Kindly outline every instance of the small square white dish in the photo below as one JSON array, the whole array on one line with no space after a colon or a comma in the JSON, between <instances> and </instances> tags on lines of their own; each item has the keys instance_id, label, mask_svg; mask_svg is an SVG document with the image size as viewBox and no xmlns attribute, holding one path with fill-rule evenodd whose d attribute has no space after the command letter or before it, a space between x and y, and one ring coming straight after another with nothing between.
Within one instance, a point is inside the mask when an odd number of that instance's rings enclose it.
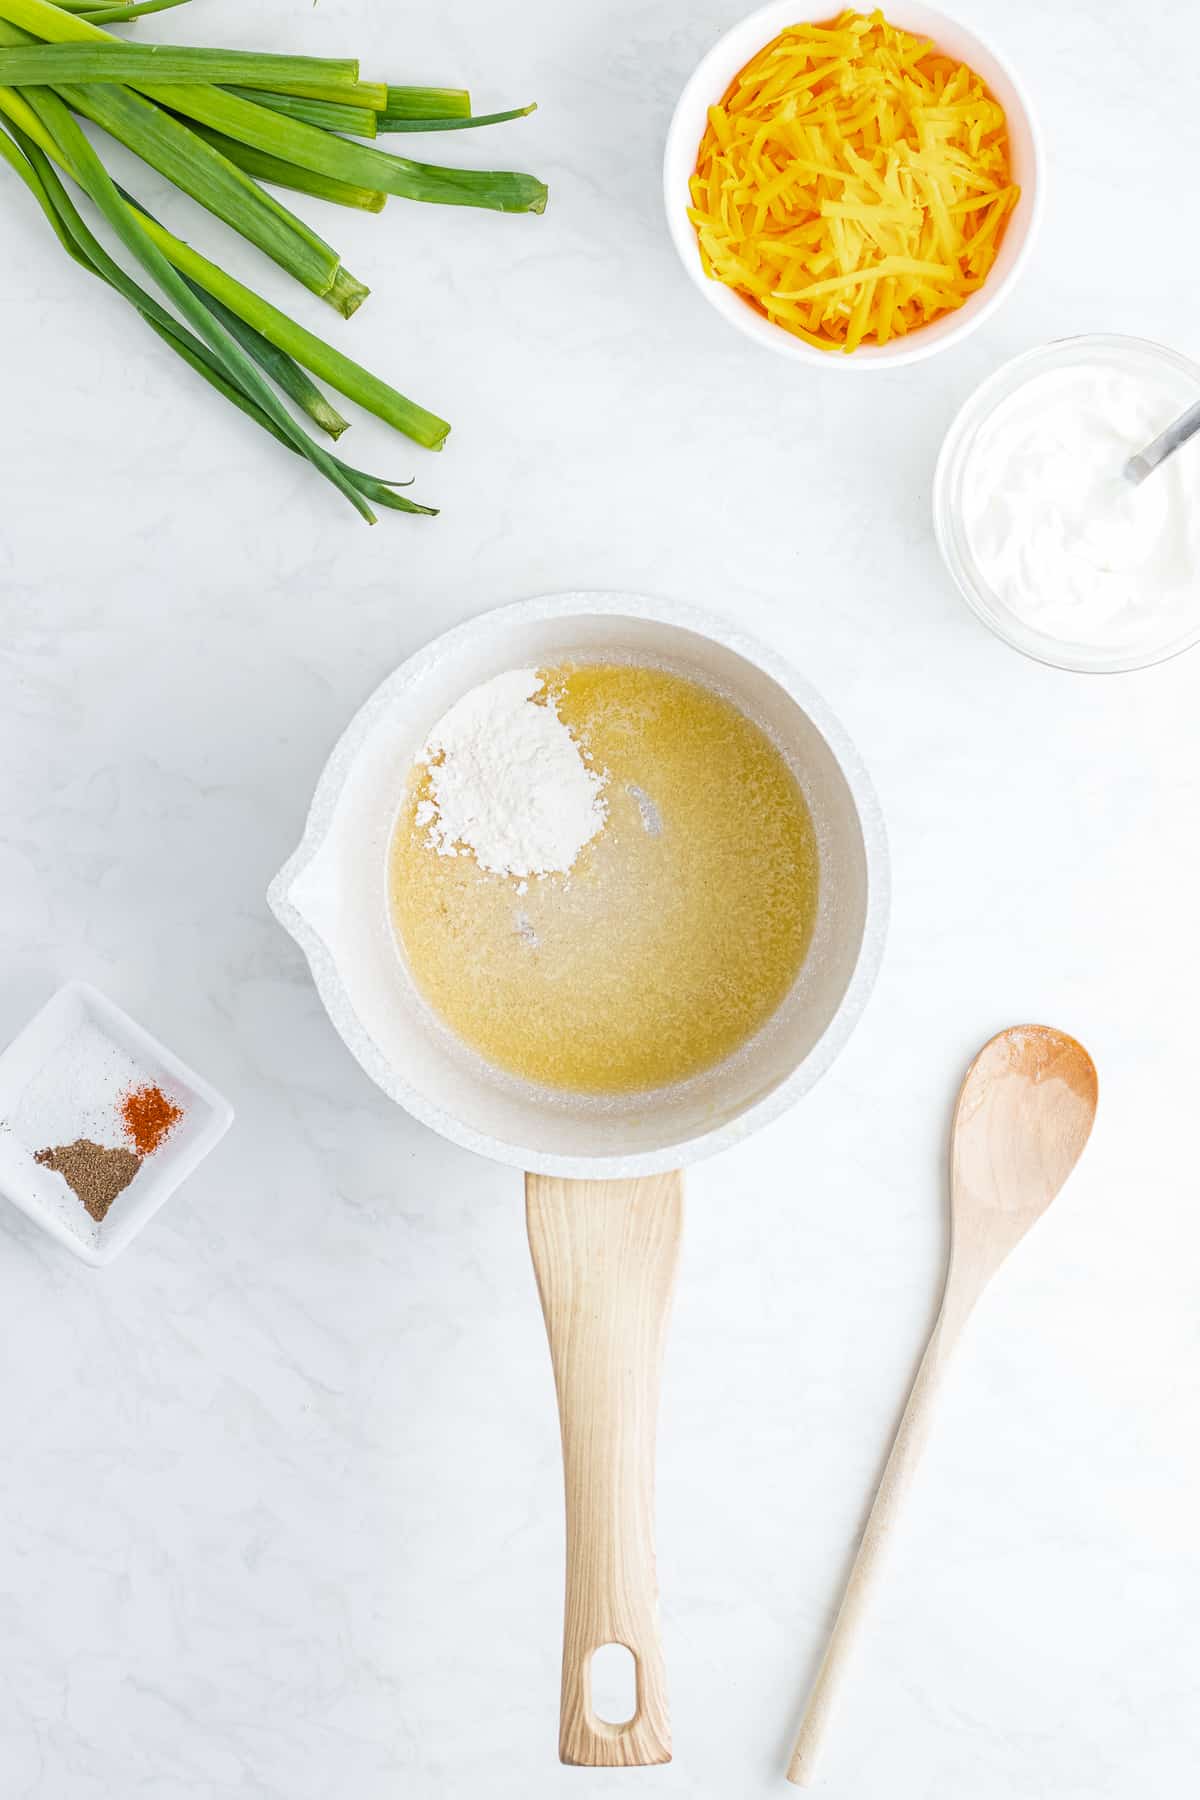
<instances>
[{"instance_id":1,"label":"small square white dish","mask_svg":"<svg viewBox=\"0 0 1200 1800\"><path fill-rule=\"evenodd\" d=\"M226 1133L235 1115L228 1101L126 1013L87 983L74 980L63 985L0 1055L0 1192L42 1229L91 1266L106 1266L120 1253ZM52 1086L56 1058L69 1074L73 1044L98 1032L112 1047L114 1066L135 1069L141 1081L161 1087L181 1108L183 1116L154 1153L144 1158L132 1180L113 1200L102 1220L95 1221L61 1175L37 1163L36 1150L19 1128L22 1099L36 1083ZM88 1137L95 1107L81 1094L77 1125L71 1125L71 1094L64 1089L53 1102L63 1119L62 1136Z\"/></svg>"}]
</instances>

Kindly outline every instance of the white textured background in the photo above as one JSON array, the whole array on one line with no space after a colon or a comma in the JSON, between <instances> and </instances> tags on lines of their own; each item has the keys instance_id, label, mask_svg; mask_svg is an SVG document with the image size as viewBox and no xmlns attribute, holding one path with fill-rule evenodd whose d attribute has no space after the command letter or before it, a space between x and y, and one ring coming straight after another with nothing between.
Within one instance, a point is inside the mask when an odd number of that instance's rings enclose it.
<instances>
[{"instance_id":1,"label":"white textured background","mask_svg":"<svg viewBox=\"0 0 1200 1800\"><path fill-rule=\"evenodd\" d=\"M1140 676L1080 679L1023 662L970 619L941 571L929 526L929 478L940 435L970 387L1009 354L1063 332L1126 329L1200 353L1199 266L1189 172L1200 166L1199 18L1184 0L1134 11L1111 0L966 0L961 11L1018 60L1044 116L1052 182L1042 241L1020 292L978 337L927 366L868 380L787 366L729 335L685 282L660 220L659 154L675 93L741 0L320 0L201 0L144 27L144 36L362 54L384 76L470 83L482 108L540 100L533 120L427 152L536 169L554 188L544 220L392 205L377 219L302 203L376 292L352 325L258 267L258 285L455 422L441 459L363 423L352 435L357 460L417 476L443 517L362 527L332 492L200 386L120 304L70 266L7 171L0 173L0 926L0 1037L70 974L95 980L231 1093L240 1120L215 1157L116 1267L95 1275L0 1208L0 1791L6 1800L459 1800L656 1793L725 1800L779 1793L785 1746L934 1303L944 1246L943 1139L962 1066L994 1028L1030 1016L1076 1031L1100 1064L1103 1110L1071 1190L988 1299L964 1348L825 1773L828 1800L1152 1800L1190 1790L1199 1758L1200 1222L1195 1164L1200 655ZM298 835L313 779L349 712L422 640L482 608L534 592L635 587L727 610L786 650L844 717L875 774L891 829L897 890L889 958L864 1025L831 1077L783 1123L691 1177L688 1239L668 1357L660 1458L660 1565L677 1760L651 1775L563 1772L555 1760L562 1543L556 1417L516 1178L433 1139L374 1092L330 1031L297 953L266 916L264 887ZM175 209L199 243L226 249L219 226Z\"/></svg>"}]
</instances>

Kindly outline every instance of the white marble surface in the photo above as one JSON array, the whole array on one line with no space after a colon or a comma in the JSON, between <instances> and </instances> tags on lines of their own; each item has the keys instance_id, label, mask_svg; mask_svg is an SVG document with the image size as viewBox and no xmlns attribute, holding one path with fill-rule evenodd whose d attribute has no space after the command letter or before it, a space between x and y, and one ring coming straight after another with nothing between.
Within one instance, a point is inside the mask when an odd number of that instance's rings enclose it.
<instances>
[{"instance_id":1,"label":"white marble surface","mask_svg":"<svg viewBox=\"0 0 1200 1800\"><path fill-rule=\"evenodd\" d=\"M944 1244L943 1144L953 1092L968 1055L997 1026L1032 1015L1075 1030L1100 1064L1103 1103L1093 1144L1070 1190L986 1303L965 1346L825 1774L829 1799L1113 1800L1187 1792L1198 1760L1199 1218L1195 1170L1200 654L1138 677L1071 678L1018 659L969 618L940 569L929 528L929 471L942 430L971 385L1008 354L1064 331L1133 330L1200 354L1199 265L1185 173L1200 161L1194 81L1200 22L1184 0L1134 12L1112 0L972 0L970 18L1016 50L1047 125L1051 183L1044 238L1020 293L976 339L926 367L865 381L787 367L724 332L681 275L659 218L658 155L675 91L740 0L457 0L399 8L386 0L261 0L247 29L236 0L203 0L145 35L365 50L393 77L469 80L486 106L539 99L532 121L443 151L536 167L555 190L542 221L392 205L382 219L325 214L350 264L377 292L350 327L300 296L299 311L455 420L455 438L437 461L362 425L359 457L416 473L444 516L361 527L335 496L205 393L134 320L68 264L7 176L2 198L0 542L0 1036L72 973L96 981L232 1095L240 1119L215 1156L116 1266L97 1275L0 1208L4 1475L0 1522L0 1789L6 1800L371 1800L660 1793L723 1800L781 1792L783 1752L934 1302ZM564 1772L554 1760L562 1535L551 1383L514 1176L437 1142L376 1094L332 1034L297 954L263 906L333 736L370 687L424 638L488 605L541 590L636 587L731 611L792 656L844 717L877 777L895 852L894 932L876 999L842 1062L796 1113L690 1179L689 1231L666 1372L660 1465L660 1562L677 1759L653 1775Z\"/></svg>"}]
</instances>

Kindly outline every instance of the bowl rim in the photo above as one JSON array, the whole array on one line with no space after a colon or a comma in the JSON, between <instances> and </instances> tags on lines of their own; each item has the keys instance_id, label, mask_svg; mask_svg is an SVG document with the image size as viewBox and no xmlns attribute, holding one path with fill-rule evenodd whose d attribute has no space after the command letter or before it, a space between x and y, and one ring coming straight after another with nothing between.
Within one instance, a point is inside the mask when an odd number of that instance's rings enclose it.
<instances>
[{"instance_id":1,"label":"bowl rim","mask_svg":"<svg viewBox=\"0 0 1200 1800\"><path fill-rule=\"evenodd\" d=\"M334 746L319 777L301 841L269 886L267 898L271 912L304 952L322 1003L339 1035L370 1077L413 1117L453 1143L502 1164L544 1174L593 1179L627 1178L673 1170L723 1150L774 1120L814 1086L839 1054L865 1009L882 962L890 904L890 862L882 813L872 782L848 734L818 693L774 650L715 615L687 605L631 593L574 591L524 600L485 611L431 640L386 677L356 712ZM353 1015L331 952L291 899L292 890L316 858L327 839L339 801L362 748L380 716L439 663L486 630L499 633L526 623L597 616L631 617L690 631L741 657L772 679L805 713L824 739L847 785L861 833L866 874L867 901L858 953L843 995L820 1038L775 1088L729 1121L680 1142L633 1154L567 1155L543 1152L481 1132L408 1086L362 1027L346 1029Z\"/></svg>"},{"instance_id":2,"label":"bowl rim","mask_svg":"<svg viewBox=\"0 0 1200 1800\"><path fill-rule=\"evenodd\" d=\"M1000 641L1043 667L1092 676L1118 675L1156 667L1186 653L1200 642L1200 616L1184 636L1152 650L1089 658L1084 647L1023 625L991 592L961 543L955 492L974 438L991 414L1032 375L1060 366L1060 360L1091 346L1105 352L1133 351L1151 356L1193 380L1200 392L1200 362L1162 342L1134 334L1092 332L1065 335L1033 346L1005 360L973 388L955 414L943 438L935 466L931 494L932 525L942 561L967 607Z\"/></svg>"},{"instance_id":3,"label":"bowl rim","mask_svg":"<svg viewBox=\"0 0 1200 1800\"><path fill-rule=\"evenodd\" d=\"M907 338L882 345L861 344L851 355L818 349L759 316L744 300L737 311L725 307L722 296L732 292L705 275L698 258L695 230L678 204L683 119L700 92L718 96L754 51L731 57L728 45L754 28L761 30L761 48L788 23L796 23L804 11L802 0L771 0L729 27L701 59L683 87L668 126L663 155L663 197L669 235L687 275L719 317L759 346L813 367L832 367L847 371L894 370L921 362L959 343L987 320L1011 294L1030 260L1044 212L1046 162L1040 124L1028 91L1007 57L973 26L950 13L916 0L897 0L896 13L912 12L923 21L915 27L936 37L938 24L946 25L979 48L1002 71L1018 102L1030 144L1032 177L1022 185L1023 233L1012 264L999 280L987 283L957 310ZM694 164L694 146L686 150L686 167Z\"/></svg>"}]
</instances>

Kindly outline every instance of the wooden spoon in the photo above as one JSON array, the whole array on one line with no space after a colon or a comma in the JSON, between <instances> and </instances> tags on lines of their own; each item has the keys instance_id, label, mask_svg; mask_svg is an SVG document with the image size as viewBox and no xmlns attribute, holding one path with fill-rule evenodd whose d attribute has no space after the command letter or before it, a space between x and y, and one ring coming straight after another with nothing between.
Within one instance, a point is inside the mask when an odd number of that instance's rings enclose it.
<instances>
[{"instance_id":1,"label":"wooden spoon","mask_svg":"<svg viewBox=\"0 0 1200 1800\"><path fill-rule=\"evenodd\" d=\"M1071 1173L1090 1135L1097 1103L1097 1076L1090 1056L1073 1038L1046 1026L1015 1026L986 1043L966 1074L956 1107L951 1144L951 1248L942 1304L880 1483L826 1652L808 1701L787 1776L793 1784L811 1783L832 1711L897 1516L926 1440L933 1400L950 1355L981 1292L1015 1246L1048 1207Z\"/></svg>"}]
</instances>

